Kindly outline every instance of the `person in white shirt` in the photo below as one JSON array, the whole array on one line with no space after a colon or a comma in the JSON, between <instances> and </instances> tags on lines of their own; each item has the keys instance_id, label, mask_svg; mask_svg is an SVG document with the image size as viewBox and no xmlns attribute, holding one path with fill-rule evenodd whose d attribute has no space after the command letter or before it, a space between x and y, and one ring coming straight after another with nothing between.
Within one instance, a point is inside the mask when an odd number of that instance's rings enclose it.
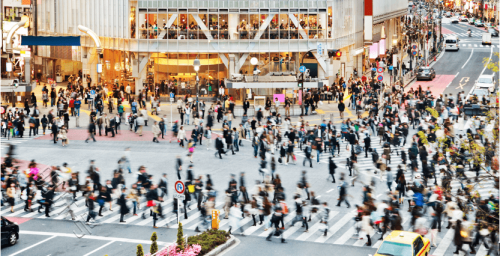
<instances>
[{"instance_id":1,"label":"person in white shirt","mask_svg":"<svg viewBox=\"0 0 500 256\"><path fill-rule=\"evenodd\" d=\"M148 114L146 109L145 106L142 110L141 108L141 114L144 121L144 126L147 126L148 116Z\"/></svg>"},{"instance_id":2,"label":"person in white shirt","mask_svg":"<svg viewBox=\"0 0 500 256\"><path fill-rule=\"evenodd\" d=\"M401 123L404 123L402 124L407 123L408 123L409 120L406 113L401 117Z\"/></svg>"},{"instance_id":3,"label":"person in white shirt","mask_svg":"<svg viewBox=\"0 0 500 256\"><path fill-rule=\"evenodd\" d=\"M185 115L186 125L189 125L189 119L191 112L191 108L189 106L185 106L184 111L185 111Z\"/></svg>"},{"instance_id":4,"label":"person in white shirt","mask_svg":"<svg viewBox=\"0 0 500 256\"><path fill-rule=\"evenodd\" d=\"M130 85L127 85L125 90L126 94L127 101L131 102L130 101L131 88Z\"/></svg>"},{"instance_id":5,"label":"person in white shirt","mask_svg":"<svg viewBox=\"0 0 500 256\"><path fill-rule=\"evenodd\" d=\"M280 102L278 98L275 98L275 102L276 116L279 112Z\"/></svg>"}]
</instances>

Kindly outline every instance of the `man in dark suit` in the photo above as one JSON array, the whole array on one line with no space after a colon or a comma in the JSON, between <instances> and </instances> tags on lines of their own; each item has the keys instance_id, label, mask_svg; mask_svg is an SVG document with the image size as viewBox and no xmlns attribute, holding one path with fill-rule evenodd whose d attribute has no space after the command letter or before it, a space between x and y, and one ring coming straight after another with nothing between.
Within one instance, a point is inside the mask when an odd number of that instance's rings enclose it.
<instances>
[{"instance_id":1,"label":"man in dark suit","mask_svg":"<svg viewBox=\"0 0 500 256\"><path fill-rule=\"evenodd\" d=\"M125 223L124 219L123 221L124 215L125 215L129 213L129 209L126 204L126 198L125 194L126 192L126 188L122 188L122 192L120 196L117 201L117 203L120 207L120 221L121 223Z\"/></svg>"}]
</instances>

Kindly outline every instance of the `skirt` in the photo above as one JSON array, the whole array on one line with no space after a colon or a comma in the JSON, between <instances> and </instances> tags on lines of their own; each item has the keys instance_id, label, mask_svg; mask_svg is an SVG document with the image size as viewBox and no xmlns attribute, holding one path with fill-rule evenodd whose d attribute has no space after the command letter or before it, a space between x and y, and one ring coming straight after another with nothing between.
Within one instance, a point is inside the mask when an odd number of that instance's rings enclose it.
<instances>
[{"instance_id":1,"label":"skirt","mask_svg":"<svg viewBox=\"0 0 500 256\"><path fill-rule=\"evenodd\" d=\"M15 204L15 198L14 197L10 197L7 199L7 203L8 202L10 206L14 206Z\"/></svg>"}]
</instances>

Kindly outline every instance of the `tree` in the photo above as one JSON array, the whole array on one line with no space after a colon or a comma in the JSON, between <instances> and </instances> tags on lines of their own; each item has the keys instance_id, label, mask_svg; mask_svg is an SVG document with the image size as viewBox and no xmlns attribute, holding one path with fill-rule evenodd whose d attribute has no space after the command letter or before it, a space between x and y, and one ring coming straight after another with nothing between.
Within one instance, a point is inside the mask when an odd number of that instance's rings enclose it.
<instances>
[{"instance_id":1,"label":"tree","mask_svg":"<svg viewBox=\"0 0 500 256\"><path fill-rule=\"evenodd\" d=\"M157 252L158 250L158 246L156 240L157 242L157 233L155 232L153 232L151 238L152 243L150 247L150 253L151 255Z\"/></svg>"},{"instance_id":2,"label":"tree","mask_svg":"<svg viewBox=\"0 0 500 256\"><path fill-rule=\"evenodd\" d=\"M177 249L180 251L184 251L185 245L184 246L183 230L182 223L179 223L177 235Z\"/></svg>"},{"instance_id":3,"label":"tree","mask_svg":"<svg viewBox=\"0 0 500 256\"><path fill-rule=\"evenodd\" d=\"M143 248L141 244L140 244L138 245L137 246L137 254L135 255L140 256L144 256L144 253Z\"/></svg>"}]
</instances>

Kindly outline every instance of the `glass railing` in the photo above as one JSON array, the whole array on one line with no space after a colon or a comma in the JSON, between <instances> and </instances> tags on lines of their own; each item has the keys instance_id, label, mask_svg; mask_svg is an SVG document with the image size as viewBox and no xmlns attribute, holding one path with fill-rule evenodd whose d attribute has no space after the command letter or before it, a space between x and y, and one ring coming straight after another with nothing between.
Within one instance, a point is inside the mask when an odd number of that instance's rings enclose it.
<instances>
[{"instance_id":1,"label":"glass railing","mask_svg":"<svg viewBox=\"0 0 500 256\"><path fill-rule=\"evenodd\" d=\"M139 39L168 39L191 40L206 40L210 39L217 40L251 40L256 38L261 30L255 29L241 29L238 31L230 33L228 29L216 29L210 28L209 30L193 29L180 29L172 28L168 29L158 28L148 28L150 29L141 28L137 31L131 31L131 34L138 34ZM327 39L327 30L323 29L313 29L305 28L303 33L296 29L265 29L259 39L283 40L292 39ZM305 34L308 38L303 38Z\"/></svg>"}]
</instances>

